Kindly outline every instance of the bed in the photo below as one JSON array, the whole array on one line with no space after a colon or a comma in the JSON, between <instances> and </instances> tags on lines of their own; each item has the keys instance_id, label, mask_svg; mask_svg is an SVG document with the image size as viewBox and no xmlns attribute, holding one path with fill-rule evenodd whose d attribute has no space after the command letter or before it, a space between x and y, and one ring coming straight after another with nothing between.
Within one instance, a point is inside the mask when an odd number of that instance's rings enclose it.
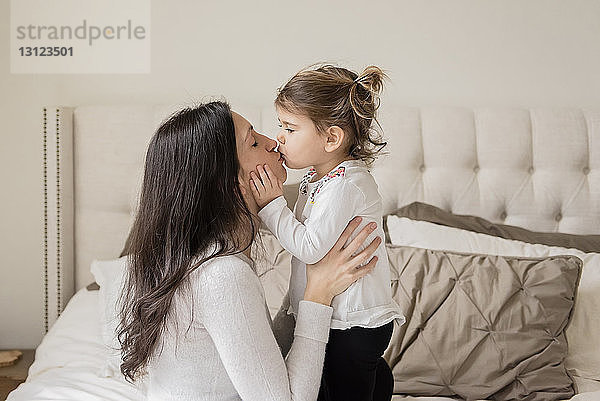
<instances>
[{"instance_id":1,"label":"bed","mask_svg":"<svg viewBox=\"0 0 600 401\"><path fill-rule=\"evenodd\" d=\"M42 110L41 126L44 148L44 262L39 272L44 276L44 323L48 331L38 348L27 380L9 395L8 400L144 400L144 382L132 386L114 372L106 370L106 341L103 337L101 293L88 285L98 279L90 272L94 261L117 259L124 245L133 216L146 145L159 123L171 113L184 105L109 105L76 107L48 106ZM556 109L426 107L394 107L388 105L381 110L380 118L388 143L389 154L378 160L372 170L383 198L386 216L416 201L452 215L476 216L491 224L516 226L533 232L573 234L575 239L600 235L600 110ZM261 276L269 309L274 313L286 289L289 270L286 257L272 237L266 239L272 256L265 256ZM272 137L276 131L276 118L272 107L234 105L233 108L240 112L260 131ZM581 374L575 379L573 400L600 400L600 375ZM402 245L428 248L427 236L420 242L412 239L410 230L418 230L419 223L404 220ZM398 393L393 400L448 400L454 398L434 395L408 395ZM303 171L290 172L286 187L291 198ZM580 285L593 292L595 288L581 277ZM589 355L600 354L599 347L589 347ZM580 374L576 365L569 373ZM436 230L435 224L422 229ZM440 245L446 251L450 245Z\"/></svg>"}]
</instances>

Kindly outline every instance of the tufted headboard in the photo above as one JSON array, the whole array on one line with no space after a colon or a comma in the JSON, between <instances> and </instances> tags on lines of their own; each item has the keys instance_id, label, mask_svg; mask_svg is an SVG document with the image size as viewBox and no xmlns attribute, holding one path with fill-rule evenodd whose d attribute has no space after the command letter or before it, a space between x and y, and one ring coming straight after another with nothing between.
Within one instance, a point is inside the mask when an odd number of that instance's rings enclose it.
<instances>
[{"instance_id":1,"label":"tufted headboard","mask_svg":"<svg viewBox=\"0 0 600 401\"><path fill-rule=\"evenodd\" d=\"M584 234L600 234L600 110L562 109L525 109L422 107L388 107L380 111L380 120L388 143L387 154L376 162L372 170L383 198L386 213L414 201L423 201L455 213L478 215L492 221L524 227L532 230ZM44 165L44 267L46 327L54 321L73 293L94 280L89 270L92 259L115 259L122 249L133 217L147 144L160 122L183 105L115 105L111 106L47 107L43 109ZM277 128L273 107L246 107L233 104L233 108L245 116L260 131L274 138ZM304 172L291 172L287 183L297 182Z\"/></svg>"}]
</instances>

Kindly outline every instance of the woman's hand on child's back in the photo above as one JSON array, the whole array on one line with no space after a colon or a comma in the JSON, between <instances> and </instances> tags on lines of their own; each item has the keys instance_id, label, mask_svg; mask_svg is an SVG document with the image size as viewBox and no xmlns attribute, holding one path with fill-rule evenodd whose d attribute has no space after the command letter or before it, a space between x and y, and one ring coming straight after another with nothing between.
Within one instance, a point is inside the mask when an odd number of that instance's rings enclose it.
<instances>
[{"instance_id":1,"label":"woman's hand on child's back","mask_svg":"<svg viewBox=\"0 0 600 401\"><path fill-rule=\"evenodd\" d=\"M257 166L258 176L254 171L250 172L250 187L255 200L258 205L259 209L261 209L270 202L278 197L283 195L283 184L271 170L269 166L265 164L264 166Z\"/></svg>"},{"instance_id":2,"label":"woman's hand on child's back","mask_svg":"<svg viewBox=\"0 0 600 401\"><path fill-rule=\"evenodd\" d=\"M371 257L381 242L381 238L377 237L364 249L356 255L352 256L376 227L376 223L367 224L351 242L345 248L344 245L359 225L362 218L356 217L350 222L333 247L318 263L306 265L307 284L304 296L304 300L330 305L333 297L343 292L353 283L373 270L377 261L377 256ZM362 264L370 260L366 265Z\"/></svg>"}]
</instances>

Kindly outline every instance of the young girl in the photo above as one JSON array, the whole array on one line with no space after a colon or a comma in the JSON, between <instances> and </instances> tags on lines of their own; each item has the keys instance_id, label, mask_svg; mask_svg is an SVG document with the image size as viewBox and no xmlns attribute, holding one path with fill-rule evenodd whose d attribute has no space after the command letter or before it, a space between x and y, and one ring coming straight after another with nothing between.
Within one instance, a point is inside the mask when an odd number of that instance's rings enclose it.
<instances>
[{"instance_id":1,"label":"young girl","mask_svg":"<svg viewBox=\"0 0 600 401\"><path fill-rule=\"evenodd\" d=\"M329 251L348 222L355 216L361 216L364 224L378 224L372 235L384 238L382 227L382 203L377 186L368 169L378 152L386 143L381 141L372 126L379 103L379 96L385 75L379 67L369 66L359 75L347 69L328 65L300 71L279 90L275 104L282 129L277 137L282 159L289 168L300 169L312 166L301 182L297 201L293 212L289 210L283 197L282 185L267 167L257 166L258 176L251 174L250 186L260 209L259 216L280 242L293 256L289 290L290 306L288 313L296 316L306 285L306 265L318 261ZM400 325L406 322L402 312L391 296L389 265L384 243L380 243L375 255L378 259L374 270L332 300L333 313L329 341L326 352L319 400L350 401L390 400L393 388L393 378L389 367L382 356L390 341L394 319Z\"/></svg>"}]
</instances>

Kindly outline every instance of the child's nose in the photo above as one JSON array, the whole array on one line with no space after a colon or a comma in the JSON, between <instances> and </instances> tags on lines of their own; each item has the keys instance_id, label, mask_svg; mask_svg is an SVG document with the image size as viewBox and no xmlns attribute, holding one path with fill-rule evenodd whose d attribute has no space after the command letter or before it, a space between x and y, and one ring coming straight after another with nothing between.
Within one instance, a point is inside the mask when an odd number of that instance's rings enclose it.
<instances>
[{"instance_id":1,"label":"child's nose","mask_svg":"<svg viewBox=\"0 0 600 401\"><path fill-rule=\"evenodd\" d=\"M277 139L279 143L284 144L285 142L285 138L283 134L284 133L280 133L277 135Z\"/></svg>"}]
</instances>

